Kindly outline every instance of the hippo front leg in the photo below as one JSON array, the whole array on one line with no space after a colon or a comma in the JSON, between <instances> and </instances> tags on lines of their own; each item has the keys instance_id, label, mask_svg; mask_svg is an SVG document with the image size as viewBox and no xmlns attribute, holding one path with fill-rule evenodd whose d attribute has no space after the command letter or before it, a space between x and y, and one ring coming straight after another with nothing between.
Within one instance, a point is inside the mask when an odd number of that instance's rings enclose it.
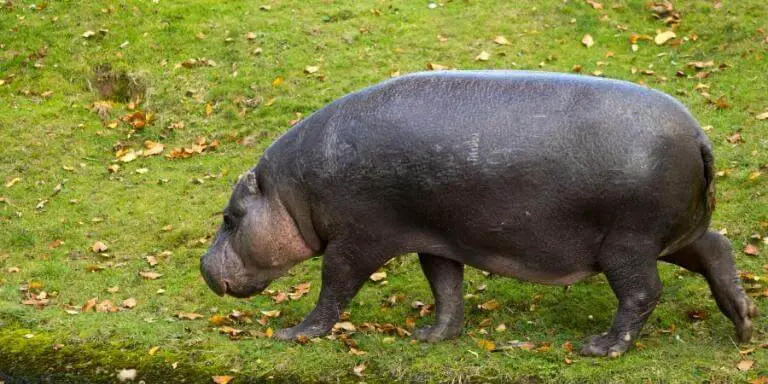
<instances>
[{"instance_id":1,"label":"hippo front leg","mask_svg":"<svg viewBox=\"0 0 768 384\"><path fill-rule=\"evenodd\" d=\"M281 340L295 340L300 337L313 338L327 334L338 321L343 311L371 274L379 268L382 263L374 262L361 262L361 258L349 250L342 250L329 245L323 260L322 273L322 284L318 302L313 310L296 326L275 331L274 338Z\"/></svg>"},{"instance_id":2,"label":"hippo front leg","mask_svg":"<svg viewBox=\"0 0 768 384\"><path fill-rule=\"evenodd\" d=\"M463 302L463 275L464 265L456 261L420 252L419 258L423 271L429 283L436 302L436 321L434 325L417 329L414 333L415 338L421 341L434 342L459 336L462 332L464 311Z\"/></svg>"}]
</instances>

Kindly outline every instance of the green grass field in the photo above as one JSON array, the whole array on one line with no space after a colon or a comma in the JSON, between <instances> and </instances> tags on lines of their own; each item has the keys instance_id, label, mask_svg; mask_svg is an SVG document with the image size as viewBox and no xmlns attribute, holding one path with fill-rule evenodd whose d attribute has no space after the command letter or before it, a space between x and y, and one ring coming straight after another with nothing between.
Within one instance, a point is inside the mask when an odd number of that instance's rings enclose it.
<instances>
[{"instance_id":1,"label":"green grass field","mask_svg":"<svg viewBox=\"0 0 768 384\"><path fill-rule=\"evenodd\" d=\"M563 0L535 2L457 0L434 3L401 0L125 1L3 1L0 5L0 366L5 382L116 382L121 370L136 369L136 381L210 383L213 376L233 376L235 382L504 382L746 382L768 377L768 320L758 318L756 337L750 345L736 346L731 323L719 312L703 278L668 265L659 266L666 291L633 350L616 360L584 358L576 353L585 337L608 328L617 302L603 277L596 277L569 288L529 284L467 271L466 330L462 338L432 345L411 342L410 338L361 326L367 323L407 328L432 321L411 307L412 301L433 302L415 257L406 255L385 266L387 284L369 282L349 306L350 320L359 329L346 338L312 340L306 345L278 342L264 336L272 330L295 324L312 308L320 287L318 258L300 265L270 287L274 294L310 281L311 291L301 299L281 301L266 294L246 300L216 297L204 284L197 265L221 219L220 215L238 175L254 165L265 148L294 122L338 97L393 76L440 66L462 69L529 69L597 75L643 83L675 96L690 108L714 142L718 175L718 205L712 228L727 231L742 275L763 314L768 309L768 223L768 7L763 0L721 1L705 0L676 1L674 12L657 19L645 0L587 2ZM669 29L676 35L660 45L653 40ZM494 299L501 305L488 311L479 306ZM200 314L195 320L179 319L179 312ZM98 240L108 248L98 254L91 249ZM140 275L141 271L162 274L153 280ZM581 41L588 33L594 42L589 48ZM263 312L280 310L278 317L264 317ZM131 297L135 307L120 308Z\"/></svg>"}]
</instances>

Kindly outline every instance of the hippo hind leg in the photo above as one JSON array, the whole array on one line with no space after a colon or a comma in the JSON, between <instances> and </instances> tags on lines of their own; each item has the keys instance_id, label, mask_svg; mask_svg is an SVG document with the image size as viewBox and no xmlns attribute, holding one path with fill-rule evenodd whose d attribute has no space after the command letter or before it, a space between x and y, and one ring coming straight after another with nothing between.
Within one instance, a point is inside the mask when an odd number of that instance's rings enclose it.
<instances>
[{"instance_id":1,"label":"hippo hind leg","mask_svg":"<svg viewBox=\"0 0 768 384\"><path fill-rule=\"evenodd\" d=\"M422 269L429 283L436 302L436 321L434 325L417 329L414 333L414 337L421 341L434 342L459 336L463 329L463 273L464 265L456 261L424 253L419 253L419 258Z\"/></svg>"},{"instance_id":2,"label":"hippo hind leg","mask_svg":"<svg viewBox=\"0 0 768 384\"><path fill-rule=\"evenodd\" d=\"M752 320L758 316L758 308L749 300L741 285L736 270L729 241L718 233L709 231L704 234L691 244L669 255L662 257L661 260L678 265L693 272L699 273L706 278L717 304L720 309L735 325L738 340L743 343L747 342L751 339L754 329Z\"/></svg>"},{"instance_id":3,"label":"hippo hind leg","mask_svg":"<svg viewBox=\"0 0 768 384\"><path fill-rule=\"evenodd\" d=\"M593 337L581 348L581 354L589 356L602 356L617 357L626 352L638 335L646 320L654 309L662 293L662 286L656 266L656 259L660 249L653 241L631 234L609 235L601 247L598 263L618 299L618 307L611 328L605 333Z\"/></svg>"}]
</instances>

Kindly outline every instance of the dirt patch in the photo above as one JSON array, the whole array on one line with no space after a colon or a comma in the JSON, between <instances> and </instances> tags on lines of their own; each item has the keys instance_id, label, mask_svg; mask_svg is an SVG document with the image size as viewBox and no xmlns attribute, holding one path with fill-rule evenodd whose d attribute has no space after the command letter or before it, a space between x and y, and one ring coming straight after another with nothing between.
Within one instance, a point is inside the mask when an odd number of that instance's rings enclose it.
<instances>
[{"instance_id":1,"label":"dirt patch","mask_svg":"<svg viewBox=\"0 0 768 384\"><path fill-rule=\"evenodd\" d=\"M88 79L88 86L90 90L98 93L103 100L110 100L120 102L128 102L139 103L144 100L147 88L146 80L137 74L129 73L125 71L113 71L111 65L107 63L98 65L92 68L93 73Z\"/></svg>"}]
</instances>

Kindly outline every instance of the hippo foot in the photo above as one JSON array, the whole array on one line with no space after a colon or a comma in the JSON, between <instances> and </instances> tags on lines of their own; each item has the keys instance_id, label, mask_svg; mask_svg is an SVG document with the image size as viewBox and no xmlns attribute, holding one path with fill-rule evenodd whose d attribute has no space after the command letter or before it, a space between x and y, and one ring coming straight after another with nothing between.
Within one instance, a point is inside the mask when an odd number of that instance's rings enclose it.
<instances>
[{"instance_id":1,"label":"hippo foot","mask_svg":"<svg viewBox=\"0 0 768 384\"><path fill-rule=\"evenodd\" d=\"M752 319L759 317L759 309L750 300L745 297L744 299L745 316L742 316L741 321L736 321L735 324L737 333L737 337L740 343L747 343L751 340L754 330Z\"/></svg>"},{"instance_id":2,"label":"hippo foot","mask_svg":"<svg viewBox=\"0 0 768 384\"><path fill-rule=\"evenodd\" d=\"M289 341L297 341L302 338L306 338L310 339L321 336L325 335L328 331L328 329L322 329L318 327L302 327L300 323L299 325L293 327L281 329L277 330L274 334L273 337L278 340Z\"/></svg>"},{"instance_id":3,"label":"hippo foot","mask_svg":"<svg viewBox=\"0 0 768 384\"><path fill-rule=\"evenodd\" d=\"M432 343L457 337L462 333L462 327L454 327L439 325L435 325L415 329L413 334L414 338L420 341Z\"/></svg>"},{"instance_id":4,"label":"hippo foot","mask_svg":"<svg viewBox=\"0 0 768 384\"><path fill-rule=\"evenodd\" d=\"M620 337L610 332L601 335L593 336L581 349L580 353L585 356L610 357L614 358L619 356L628 350L631 345L631 336L627 332L624 337Z\"/></svg>"}]
</instances>

